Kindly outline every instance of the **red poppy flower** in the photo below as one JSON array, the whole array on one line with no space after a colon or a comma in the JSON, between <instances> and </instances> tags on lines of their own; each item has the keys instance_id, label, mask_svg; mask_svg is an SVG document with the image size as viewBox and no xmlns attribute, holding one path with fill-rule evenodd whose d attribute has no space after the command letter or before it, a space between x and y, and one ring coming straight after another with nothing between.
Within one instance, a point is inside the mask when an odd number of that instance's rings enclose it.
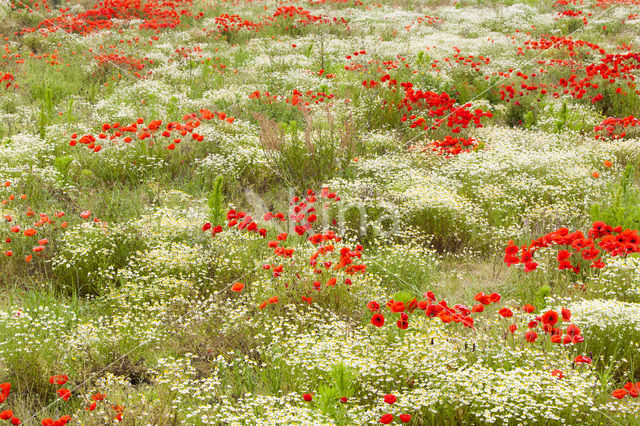
<instances>
[{"instance_id":1,"label":"red poppy flower","mask_svg":"<svg viewBox=\"0 0 640 426\"><path fill-rule=\"evenodd\" d=\"M617 389L612 392L612 396L617 399L621 399L625 397L627 395L627 391L624 389Z\"/></svg>"},{"instance_id":2,"label":"red poppy flower","mask_svg":"<svg viewBox=\"0 0 640 426\"><path fill-rule=\"evenodd\" d=\"M405 310L405 306L403 302L397 301L393 301L389 306L390 310L395 313L399 312L403 312Z\"/></svg>"},{"instance_id":3,"label":"red poppy flower","mask_svg":"<svg viewBox=\"0 0 640 426\"><path fill-rule=\"evenodd\" d=\"M527 304L523 306L523 310L528 313L530 313L534 312L536 308L532 305L531 304Z\"/></svg>"},{"instance_id":4,"label":"red poppy flower","mask_svg":"<svg viewBox=\"0 0 640 426\"><path fill-rule=\"evenodd\" d=\"M510 309L506 308L502 308L497 312L504 318L509 318L513 316L513 312Z\"/></svg>"},{"instance_id":5,"label":"red poppy flower","mask_svg":"<svg viewBox=\"0 0 640 426\"><path fill-rule=\"evenodd\" d=\"M372 324L377 327L382 327L384 323L385 320L383 315L377 313L373 315L371 319L371 324Z\"/></svg>"},{"instance_id":6,"label":"red poppy flower","mask_svg":"<svg viewBox=\"0 0 640 426\"><path fill-rule=\"evenodd\" d=\"M243 290L244 286L244 284L239 282L235 283L234 283L231 288L232 291L239 292Z\"/></svg>"},{"instance_id":7,"label":"red poppy flower","mask_svg":"<svg viewBox=\"0 0 640 426\"><path fill-rule=\"evenodd\" d=\"M62 398L64 401L68 401L69 400L71 396L71 392L67 389L66 388L62 388L57 391L58 396Z\"/></svg>"},{"instance_id":8,"label":"red poppy flower","mask_svg":"<svg viewBox=\"0 0 640 426\"><path fill-rule=\"evenodd\" d=\"M512 255L518 254L519 250L518 246L510 244L505 248L505 254Z\"/></svg>"},{"instance_id":9,"label":"red poppy flower","mask_svg":"<svg viewBox=\"0 0 640 426\"><path fill-rule=\"evenodd\" d=\"M3 383L1 384L0 385L0 403L4 402L9 395L11 387L10 383Z\"/></svg>"},{"instance_id":10,"label":"red poppy flower","mask_svg":"<svg viewBox=\"0 0 640 426\"><path fill-rule=\"evenodd\" d=\"M624 385L624 389L628 392L631 397L636 398L640 395L640 382L637 383L629 382Z\"/></svg>"},{"instance_id":11,"label":"red poppy flower","mask_svg":"<svg viewBox=\"0 0 640 426\"><path fill-rule=\"evenodd\" d=\"M382 415L380 419L380 423L385 424L390 424L393 420L393 415L389 413Z\"/></svg>"},{"instance_id":12,"label":"red poppy flower","mask_svg":"<svg viewBox=\"0 0 640 426\"><path fill-rule=\"evenodd\" d=\"M534 331L529 331L525 333L525 340L530 343L534 343L536 340L538 336L538 334Z\"/></svg>"},{"instance_id":13,"label":"red poppy flower","mask_svg":"<svg viewBox=\"0 0 640 426\"><path fill-rule=\"evenodd\" d=\"M580 363L590 364L592 363L592 359L588 357L580 355L579 355L574 360L576 364L582 364Z\"/></svg>"},{"instance_id":14,"label":"red poppy flower","mask_svg":"<svg viewBox=\"0 0 640 426\"><path fill-rule=\"evenodd\" d=\"M401 414L399 417L399 418L402 423L408 423L411 419L413 417L409 414Z\"/></svg>"},{"instance_id":15,"label":"red poppy flower","mask_svg":"<svg viewBox=\"0 0 640 426\"><path fill-rule=\"evenodd\" d=\"M581 333L581 329L573 324L569 324L571 325L567 326L566 331L567 335L571 336L571 337L580 335Z\"/></svg>"},{"instance_id":16,"label":"red poppy flower","mask_svg":"<svg viewBox=\"0 0 640 426\"><path fill-rule=\"evenodd\" d=\"M0 413L0 419L3 420L8 420L12 418L13 416L13 411L11 410L5 410L1 412Z\"/></svg>"},{"instance_id":17,"label":"red poppy flower","mask_svg":"<svg viewBox=\"0 0 640 426\"><path fill-rule=\"evenodd\" d=\"M558 315L555 311L551 310L550 310L546 312L546 313L542 315L541 320L543 324L547 324L551 326L555 325L558 321Z\"/></svg>"},{"instance_id":18,"label":"red poppy flower","mask_svg":"<svg viewBox=\"0 0 640 426\"><path fill-rule=\"evenodd\" d=\"M570 321L571 317L571 311L563 307L561 311L562 318L564 322L566 322Z\"/></svg>"},{"instance_id":19,"label":"red poppy flower","mask_svg":"<svg viewBox=\"0 0 640 426\"><path fill-rule=\"evenodd\" d=\"M313 397L313 394L311 393L306 393L302 395L304 396L303 397L304 401L308 402L312 401Z\"/></svg>"},{"instance_id":20,"label":"red poppy flower","mask_svg":"<svg viewBox=\"0 0 640 426\"><path fill-rule=\"evenodd\" d=\"M464 326L466 327L473 328L474 320L472 317L466 316L468 317L464 317L462 321Z\"/></svg>"},{"instance_id":21,"label":"red poppy flower","mask_svg":"<svg viewBox=\"0 0 640 426\"><path fill-rule=\"evenodd\" d=\"M62 385L66 384L68 380L68 376L64 375L55 375L50 377L49 382L52 384Z\"/></svg>"},{"instance_id":22,"label":"red poppy flower","mask_svg":"<svg viewBox=\"0 0 640 426\"><path fill-rule=\"evenodd\" d=\"M384 402L388 404L393 404L397 401L397 397L395 395L391 394L386 394L384 397Z\"/></svg>"},{"instance_id":23,"label":"red poppy flower","mask_svg":"<svg viewBox=\"0 0 640 426\"><path fill-rule=\"evenodd\" d=\"M450 323L452 320L453 322L453 317L447 313L443 311L442 311L437 315L441 320L441 321L445 323Z\"/></svg>"}]
</instances>

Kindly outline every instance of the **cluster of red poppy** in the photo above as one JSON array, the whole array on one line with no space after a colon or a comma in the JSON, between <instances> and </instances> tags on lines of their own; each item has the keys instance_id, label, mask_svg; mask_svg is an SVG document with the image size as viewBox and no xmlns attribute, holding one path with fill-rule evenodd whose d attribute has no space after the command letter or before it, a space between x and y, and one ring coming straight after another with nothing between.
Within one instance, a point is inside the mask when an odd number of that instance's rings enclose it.
<instances>
[{"instance_id":1,"label":"cluster of red poppy","mask_svg":"<svg viewBox=\"0 0 640 426\"><path fill-rule=\"evenodd\" d=\"M638 3L637 0L596 0L596 2L593 6L594 8L597 7L602 8L600 9L606 10L609 6L616 5L626 5L637 6Z\"/></svg>"},{"instance_id":2,"label":"cluster of red poppy","mask_svg":"<svg viewBox=\"0 0 640 426\"><path fill-rule=\"evenodd\" d=\"M488 65L490 62L490 58L482 55L477 56L471 55L460 55L461 50L456 47L452 48L457 52L453 56L453 60L447 57L441 60L433 60L431 63L431 67L434 71L441 72L440 64L452 67L459 65L462 66L467 66L474 71L479 72L482 65Z\"/></svg>"},{"instance_id":3,"label":"cluster of red poppy","mask_svg":"<svg viewBox=\"0 0 640 426\"><path fill-rule=\"evenodd\" d=\"M592 359L588 357L583 355L578 355L574 360L575 363L578 364L590 364L592 363Z\"/></svg>"},{"instance_id":4,"label":"cluster of red poppy","mask_svg":"<svg viewBox=\"0 0 640 426\"><path fill-rule=\"evenodd\" d=\"M383 396L383 401L390 406L397 402L397 397L393 394L387 394ZM382 415L380 419L380 423L385 424L390 424L394 419L394 415L387 413ZM410 414L402 414L398 416L399 420L403 423L409 423L412 417ZM305 393L302 396L303 401L311 403L313 400L314 393ZM343 396L338 399L338 401L344 404L348 403L348 398L345 396Z\"/></svg>"},{"instance_id":5,"label":"cluster of red poppy","mask_svg":"<svg viewBox=\"0 0 640 426\"><path fill-rule=\"evenodd\" d=\"M170 142L165 148L169 150L174 150L178 144L182 141L181 137L189 135L195 140L200 141L204 140L204 136L195 132L195 129L201 125L201 121L210 120L215 118L233 124L234 118L226 115L226 113L201 109L198 114L188 114L183 117L183 123L177 122L169 122L161 132L162 120L153 120L143 127L145 120L139 117L134 123L123 127L119 122L111 123L104 123L102 126L102 131L97 138L92 134L86 134L78 138L78 134L73 134L69 143L70 146L75 146L79 143L96 153L102 149L101 141L111 141L116 144L122 136L125 143L130 143L135 139L131 136L123 136L127 133L131 134L141 141L148 138L151 140L150 145L153 146L158 137L170 138Z\"/></svg>"},{"instance_id":6,"label":"cluster of red poppy","mask_svg":"<svg viewBox=\"0 0 640 426\"><path fill-rule=\"evenodd\" d=\"M0 412L0 420L9 420L12 425L16 426L21 424L21 420L17 417L15 417L13 411L8 409ZM0 403L4 403L8 397L10 393L11 387L10 383L2 383L0 386Z\"/></svg>"},{"instance_id":7,"label":"cluster of red poppy","mask_svg":"<svg viewBox=\"0 0 640 426\"><path fill-rule=\"evenodd\" d=\"M344 245L338 252L340 257L336 265L329 261L324 261L321 265L325 267L325 270L329 270L332 266L335 271L343 270L348 276L366 271L366 264L354 264L355 259L361 259L363 247L361 245L357 245L354 250ZM312 244L318 246L316 252L310 256L309 264L314 268L314 273L319 274L323 273L318 264L318 260L319 256L325 256L331 253L335 252L336 247L331 241L338 243L342 239L332 231L327 231L323 234L319 233L309 236L308 241ZM327 283L328 286L335 286L336 278L331 278ZM320 289L320 282L314 282L315 289ZM344 283L351 286L351 280L347 278ZM326 242L330 244L321 244Z\"/></svg>"},{"instance_id":8,"label":"cluster of red poppy","mask_svg":"<svg viewBox=\"0 0 640 426\"><path fill-rule=\"evenodd\" d=\"M318 220L316 203L323 202L322 209L329 209L333 203L340 201L339 197L327 188L323 188L318 195L310 189L304 198L294 196L290 201L290 214L266 212L262 219L265 223L276 219L281 223L289 221L289 225L298 236L309 235L306 240L318 248L309 258L309 266L313 269L313 273L321 275L325 273L329 276L318 278L312 282L313 289L317 291L327 288L336 286L338 278L332 273L341 271L348 275L352 275L364 272L367 266L356 261L362 257L362 246L358 245L353 249L346 246L337 248L335 244L343 240L331 230L327 230L321 233L313 233L313 226ZM230 210L227 215L227 227L256 233L264 237L268 234L266 227L260 227L253 217L242 211ZM274 239L267 242L267 246L272 249L275 256L285 259L291 259L295 251L294 247L288 246L289 236L288 232L280 232ZM271 264L263 264L263 269L271 274L275 278L281 277L286 266L277 263ZM278 303L278 298L274 296L263 302L260 306L261 310L268 305ZM302 301L310 304L314 298L310 296L301 296ZM352 285L351 279L345 277L344 285ZM205 232L213 227L208 223L202 228ZM213 230L214 235L222 231L222 227ZM335 254L339 256L335 262ZM241 291L244 286L238 290L233 291ZM286 282L285 287L290 287Z\"/></svg>"},{"instance_id":9,"label":"cluster of red poppy","mask_svg":"<svg viewBox=\"0 0 640 426\"><path fill-rule=\"evenodd\" d=\"M564 246L568 248L557 251L558 270L571 270L575 273L580 272L581 260L591 262L591 268L603 268L605 264L600 255L605 252L612 256L627 256L628 254L640 252L640 237L637 230L624 229L620 226L613 227L601 221L595 221L588 233L587 239L580 230L571 233L564 226L556 231L549 233L538 239L532 241L530 245L517 246L510 240L505 250L504 262L509 266L519 263L523 264L526 272L534 271L538 265L533 259L533 255L537 249L552 246Z\"/></svg>"},{"instance_id":10,"label":"cluster of red poppy","mask_svg":"<svg viewBox=\"0 0 640 426\"><path fill-rule=\"evenodd\" d=\"M459 304L449 307L445 299L436 304L436 299L434 293L429 291L425 294L426 300L422 300L418 301L414 298L406 303L399 301L389 300L386 305L390 312L394 314L400 314L396 324L399 329L407 329L409 322L409 314L412 314L416 308L425 312L425 315L432 318L437 317L444 323L462 323L465 327L474 328L474 320L470 315L473 311L466 306ZM370 301L367 305L368 310L373 314L370 321L373 326L382 327L385 321L385 317L381 312L381 306L375 301Z\"/></svg>"},{"instance_id":11,"label":"cluster of red poppy","mask_svg":"<svg viewBox=\"0 0 640 426\"><path fill-rule=\"evenodd\" d=\"M347 55L346 58L352 60L343 68L348 71L356 71L363 73L374 71L384 76L379 81L383 83L389 81L389 88L393 94L398 90L396 89L397 81L387 74L383 74L389 72L388 71L400 68L410 68L407 58L397 54L397 59L382 61L376 59L362 60L358 60L358 57L361 57L367 53L364 50L359 52L359 56L355 54ZM376 83L373 87L377 87ZM417 71L413 71L415 74Z\"/></svg>"},{"instance_id":12,"label":"cluster of red poppy","mask_svg":"<svg viewBox=\"0 0 640 426\"><path fill-rule=\"evenodd\" d=\"M225 36L225 34L236 33L242 30L259 32L263 27L270 26L280 26L279 20L285 20L284 24L287 25L285 29L290 29L291 27L306 26L311 24L346 23L344 18L339 19L335 17L332 19L318 15L312 15L310 11L300 7L290 6L279 6L271 16L266 17L263 21L255 22L243 18L238 15L225 13L215 18L216 29L212 30L202 29L210 35L215 34L219 36Z\"/></svg>"},{"instance_id":13,"label":"cluster of red poppy","mask_svg":"<svg viewBox=\"0 0 640 426\"><path fill-rule=\"evenodd\" d=\"M219 233L223 232L223 227L220 225L213 226L210 222L208 222L203 225L202 230L204 232L210 230L211 230L212 236L214 236ZM229 211L232 212L232 211L233 210Z\"/></svg>"},{"instance_id":14,"label":"cluster of red poppy","mask_svg":"<svg viewBox=\"0 0 640 426\"><path fill-rule=\"evenodd\" d=\"M305 26L313 24L346 24L347 22L345 18L341 17L340 18L336 17L331 18L320 15L313 15L310 11L303 8L290 5L291 6L279 6L273 14L272 16L267 18L266 22L276 22L279 20L283 20L287 26L286 29L298 26Z\"/></svg>"},{"instance_id":15,"label":"cluster of red poppy","mask_svg":"<svg viewBox=\"0 0 640 426\"><path fill-rule=\"evenodd\" d=\"M137 70L135 73L136 77L143 78L137 71L142 71L147 64L153 64L153 60L150 60L146 58L140 59L134 57L123 55L116 53L97 55L94 57L100 65L110 64L114 64L120 67L125 67L132 71Z\"/></svg>"},{"instance_id":16,"label":"cluster of red poppy","mask_svg":"<svg viewBox=\"0 0 640 426\"><path fill-rule=\"evenodd\" d=\"M289 217L295 225L294 230L300 237L312 229L313 224L317 219L315 204L318 200L316 193L312 190L308 190L306 198L302 199L296 195L290 200L291 214ZM242 211L237 212L232 209L227 214L227 228L236 227L240 230L247 228L247 231L258 232L262 237L266 236L266 229L262 228L258 229L258 225L251 216ZM325 204L324 208L328 208L331 203L341 200L336 194L324 187L319 196L330 204ZM268 222L275 218L283 222L287 221L286 215L280 212L276 213L268 212L263 217L264 221ZM278 236L280 241L286 240L287 234L283 233ZM270 241L269 246L278 250L278 244Z\"/></svg>"},{"instance_id":17,"label":"cluster of red poppy","mask_svg":"<svg viewBox=\"0 0 640 426\"><path fill-rule=\"evenodd\" d=\"M21 250L16 245L15 237L21 234L29 241L38 234L48 234L59 229L66 229L68 226L68 222L64 221L58 225L55 220L45 213L36 214L29 206L24 213L26 220L38 219L25 229L14 221L16 218L8 214L4 214L3 218L8 227L7 237L3 239L0 243L10 245L2 252L6 257L10 257L14 256L15 252ZM45 236L39 236L36 243L28 243L32 248L32 253L25 255L25 260L28 264L32 261L34 253L37 256L44 256L44 252L49 242L49 238ZM15 195L11 194L8 198L2 201L2 205L6 205L18 199ZM91 211L85 211L80 214L81 219L87 219L91 216ZM52 215L57 219L61 219L65 216L65 212L59 211ZM26 200L27 196L23 194L18 198L21 200ZM5 188L10 187L11 182L5 182ZM98 218L93 220L99 222Z\"/></svg>"},{"instance_id":18,"label":"cluster of red poppy","mask_svg":"<svg viewBox=\"0 0 640 426\"><path fill-rule=\"evenodd\" d=\"M316 72L312 71L305 71L320 77L324 77L328 79L335 78L336 76L335 74L331 73L326 73L324 69L321 69Z\"/></svg>"},{"instance_id":19,"label":"cluster of red poppy","mask_svg":"<svg viewBox=\"0 0 640 426\"><path fill-rule=\"evenodd\" d=\"M238 15L232 15L225 13L215 18L215 22L218 33L235 33L241 30L258 31L262 28L263 24L261 23L256 23L242 18Z\"/></svg>"},{"instance_id":20,"label":"cluster of red poppy","mask_svg":"<svg viewBox=\"0 0 640 426\"><path fill-rule=\"evenodd\" d=\"M309 3L313 5L316 4L323 4L330 3L334 4L341 3L348 3L352 0L309 0ZM353 0L353 5L356 6L362 6L363 2L360 0Z\"/></svg>"},{"instance_id":21,"label":"cluster of red poppy","mask_svg":"<svg viewBox=\"0 0 640 426\"><path fill-rule=\"evenodd\" d=\"M558 18L569 17L573 17L573 18L582 16L582 20L585 25L589 24L587 18L583 16L583 11L577 10L571 10L569 9L564 11L558 12Z\"/></svg>"},{"instance_id":22,"label":"cluster of red poppy","mask_svg":"<svg viewBox=\"0 0 640 426\"><path fill-rule=\"evenodd\" d=\"M23 2L21 1L15 2L17 1L10 1L10 7L14 9L21 10L25 10L30 13L33 9L39 11L41 10L49 12L51 7L48 4L47 0L38 0L34 1L32 0L28 0Z\"/></svg>"},{"instance_id":23,"label":"cluster of red poppy","mask_svg":"<svg viewBox=\"0 0 640 426\"><path fill-rule=\"evenodd\" d=\"M500 303L501 297L498 293L485 294L481 292L475 295L474 300L478 303L471 308L460 304L449 307L445 299L436 304L435 294L428 291L425 295L426 300L418 300L414 298L406 303L399 301L389 300L385 305L391 314L399 314L396 324L399 329L407 329L409 324L409 317L416 309L423 310L428 317L437 317L445 323L455 322L460 323L469 328L474 328L474 320L470 315L484 312L487 305ZM555 310L549 310L545 314L537 316L528 322L527 326L529 330L525 333L524 338L527 342L532 343L538 339L538 334L534 329L540 326L543 332L549 335L551 343L564 344L573 344L585 341L580 329L575 324L570 324L564 329L557 325L560 316ZM382 327L386 321L379 302L371 301L367 304L367 308L371 313L370 323L377 327ZM514 317L514 312L505 306L496 311L503 318L508 319ZM569 322L571 318L571 312L565 308L561 309L562 322ZM525 313L529 314L534 312L536 308L530 304L526 304L521 308ZM518 327L516 323L509 325L508 330L512 334L516 332Z\"/></svg>"},{"instance_id":24,"label":"cluster of red poppy","mask_svg":"<svg viewBox=\"0 0 640 426\"><path fill-rule=\"evenodd\" d=\"M19 418L15 417L13 411L9 409L1 412L0 413L0 420L9 420L12 425L19 425L21 424L21 420Z\"/></svg>"},{"instance_id":25,"label":"cluster of red poppy","mask_svg":"<svg viewBox=\"0 0 640 426\"><path fill-rule=\"evenodd\" d=\"M97 403L105 400L106 396L105 394L99 392L94 394L90 397L92 402L85 408L87 411L94 411L97 407ZM114 411L115 409L118 406L114 406ZM121 416L120 417L118 420L121 420ZM118 412L118 415L122 413Z\"/></svg>"},{"instance_id":26,"label":"cluster of red poppy","mask_svg":"<svg viewBox=\"0 0 640 426\"><path fill-rule=\"evenodd\" d=\"M499 303L502 297L497 293L494 292L489 294L488 295L482 292L478 292L474 297L474 300L480 303L472 307L472 312L484 312L484 307L489 305Z\"/></svg>"},{"instance_id":27,"label":"cluster of red poppy","mask_svg":"<svg viewBox=\"0 0 640 426\"><path fill-rule=\"evenodd\" d=\"M584 0L556 0L553 4L552 6L555 7L571 5L582 5L584 2Z\"/></svg>"},{"instance_id":28,"label":"cluster of red poppy","mask_svg":"<svg viewBox=\"0 0 640 426\"><path fill-rule=\"evenodd\" d=\"M570 1L564 0L559 0L554 3L552 7L562 7L564 10L559 11L557 15L556 19L567 17L573 18L582 17L583 24L587 25L589 23L585 16L592 16L592 12L587 12L584 10L565 8L570 5L574 6L578 6L583 4L583 0L574 0Z\"/></svg>"},{"instance_id":29,"label":"cluster of red poppy","mask_svg":"<svg viewBox=\"0 0 640 426\"><path fill-rule=\"evenodd\" d=\"M41 421L42 426L64 426L71 420L71 416L67 415L63 415L56 420L54 420L51 418L46 418Z\"/></svg>"},{"instance_id":30,"label":"cluster of red poppy","mask_svg":"<svg viewBox=\"0 0 640 426\"><path fill-rule=\"evenodd\" d=\"M52 19L43 20L36 28L24 28L21 33L40 31L44 33L53 32L62 29L67 32L74 32L86 35L96 31L115 28L117 21L142 20L139 29L151 29L174 28L182 23L181 17L189 16L197 20L203 16L202 12L196 15L192 14L190 8L193 0L146 0L143 4L142 0L101 0L92 9L76 14L69 13L70 8L60 9L60 16Z\"/></svg>"},{"instance_id":31,"label":"cluster of red poppy","mask_svg":"<svg viewBox=\"0 0 640 426\"><path fill-rule=\"evenodd\" d=\"M65 415L54 421L52 418L46 418L42 420L42 426L64 426L71 420L71 416ZM102 393L96 393L91 396L92 401L85 409L88 411L92 411L96 409L98 402L105 400L106 395ZM49 378L50 383L57 386L62 386L66 384L69 379L67 375L54 375ZM59 388L56 393L61 398L66 402L71 398L71 391L66 388ZM116 413L114 420L122 420L123 407L116 405L112 407Z\"/></svg>"},{"instance_id":32,"label":"cluster of red poppy","mask_svg":"<svg viewBox=\"0 0 640 426\"><path fill-rule=\"evenodd\" d=\"M424 152L428 150L435 152L439 155L443 155L447 158L463 153L474 151L478 148L478 141L471 137L467 138L461 137L454 137L447 135L441 140L433 140L426 146L410 146L409 149Z\"/></svg>"},{"instance_id":33,"label":"cluster of red poppy","mask_svg":"<svg viewBox=\"0 0 640 426\"><path fill-rule=\"evenodd\" d=\"M375 62L375 60L371 60L367 61L363 58L367 53L366 50L356 51L351 54L345 56L346 59L352 61L343 68L348 71L365 71L365 66L362 62L367 64L371 64Z\"/></svg>"},{"instance_id":34,"label":"cluster of red poppy","mask_svg":"<svg viewBox=\"0 0 640 426\"><path fill-rule=\"evenodd\" d=\"M627 382L623 388L617 389L612 392L612 396L617 399L621 399L627 396L634 398L640 397L640 382L632 383L634 382Z\"/></svg>"},{"instance_id":35,"label":"cluster of red poppy","mask_svg":"<svg viewBox=\"0 0 640 426\"><path fill-rule=\"evenodd\" d=\"M414 90L412 82L404 82L399 85L405 90L404 98L399 102L398 107L399 110L406 108L407 111L426 111L429 117L428 119L414 114L408 117L406 114L401 118L403 122L411 120L410 128L422 127L425 130L431 130L439 128L442 124L446 124L454 134L460 133L462 129L467 129L472 122L477 127L482 127L481 120L482 117L493 117L492 113L478 109L473 112L469 110L472 104L457 105L456 100L452 98L445 92L439 94L435 92L431 91Z\"/></svg>"},{"instance_id":36,"label":"cluster of red poppy","mask_svg":"<svg viewBox=\"0 0 640 426\"><path fill-rule=\"evenodd\" d=\"M423 15L425 16L418 17L415 21L413 21L404 27L406 31L408 31L417 26L423 23L425 23L429 25L434 25L440 23L444 23L444 20L440 18L427 15Z\"/></svg>"},{"instance_id":37,"label":"cluster of red poppy","mask_svg":"<svg viewBox=\"0 0 640 426\"><path fill-rule=\"evenodd\" d=\"M262 228L258 229L258 224L254 221L252 216L249 215L242 211L236 211L234 208L228 211L226 216L227 220L227 228L237 227L238 230L242 230L245 229L250 232L255 232L264 238L266 235L266 229ZM218 232L219 228L215 227L212 233L213 237ZM202 230L206 230L209 228L206 223Z\"/></svg>"},{"instance_id":38,"label":"cluster of red poppy","mask_svg":"<svg viewBox=\"0 0 640 426\"><path fill-rule=\"evenodd\" d=\"M339 252L340 258L338 262L333 269L338 270L344 270L345 273L351 275L364 272L366 269L366 264L353 264L355 258L361 259L362 253L362 246L358 245L355 250L351 250L349 247L345 247L341 248ZM350 282L347 280L347 285Z\"/></svg>"},{"instance_id":39,"label":"cluster of red poppy","mask_svg":"<svg viewBox=\"0 0 640 426\"><path fill-rule=\"evenodd\" d=\"M281 101L296 107L301 110L306 109L312 104L321 104L328 100L333 100L335 95L322 92L317 92L310 90L304 93L294 89L291 97L282 98L267 91L263 93L259 91L254 91L249 95L249 99L258 99L269 104Z\"/></svg>"},{"instance_id":40,"label":"cluster of red poppy","mask_svg":"<svg viewBox=\"0 0 640 426\"><path fill-rule=\"evenodd\" d=\"M54 375L49 378L49 382L54 385L58 386L62 386L66 384L68 380L68 376L64 375ZM59 388L56 393L61 398L66 402L70 399L71 393L69 389L65 388Z\"/></svg>"},{"instance_id":41,"label":"cluster of red poppy","mask_svg":"<svg viewBox=\"0 0 640 426\"><path fill-rule=\"evenodd\" d=\"M368 88L375 88L378 84L378 82L374 80L369 80L371 81L364 80L362 83L363 87Z\"/></svg>"},{"instance_id":42,"label":"cluster of red poppy","mask_svg":"<svg viewBox=\"0 0 640 426\"><path fill-rule=\"evenodd\" d=\"M626 131L624 129L631 127L640 127L640 120L631 115L624 118L619 118L609 117L602 121L598 126L594 127L595 139L599 139L603 137L607 137L611 139L620 139L626 137ZM603 131L603 130L607 132L603 135L597 133Z\"/></svg>"},{"instance_id":43,"label":"cluster of red poppy","mask_svg":"<svg viewBox=\"0 0 640 426\"><path fill-rule=\"evenodd\" d=\"M389 424L394 421L394 417L391 413L387 413L382 415L380 419L380 423L385 424ZM397 397L393 394L386 394L383 398L384 402L390 406L397 402ZM399 420L403 423L409 423L412 417L410 414L402 414L398 416Z\"/></svg>"},{"instance_id":44,"label":"cluster of red poppy","mask_svg":"<svg viewBox=\"0 0 640 426\"><path fill-rule=\"evenodd\" d=\"M548 73L548 70L541 69L528 75L520 72L516 74L521 80L520 84L514 83L501 86L500 93L501 99L508 101L516 96L523 96L533 93L544 95L551 91L554 98L558 98L562 94L569 95L577 99L582 99L590 91L596 91L600 85L595 79L611 84L622 81L631 89L640 94L634 83L635 75L640 67L640 54L631 52L608 54L603 48L596 44L582 40L576 40L570 37L543 36L539 39L525 41L526 49L532 50L565 49L569 57L574 58L591 54L602 55L591 63L585 64L572 60L561 59L537 60L539 64L555 65L568 68L571 73L567 78L559 78L556 84L526 82L530 77L532 81L536 76ZM605 95L597 92L590 96L590 102L594 104L603 100ZM621 87L617 87L616 93L622 96L629 94ZM630 46L623 46L623 50L630 50ZM505 73L505 78L511 76ZM581 49L584 46L587 50ZM525 54L521 49L520 53Z\"/></svg>"},{"instance_id":45,"label":"cluster of red poppy","mask_svg":"<svg viewBox=\"0 0 640 426\"><path fill-rule=\"evenodd\" d=\"M296 19L295 23L305 25L312 23L325 23L330 21L328 19L318 15L312 15L310 11L300 7L291 6L279 6L273 14L272 16L273 18Z\"/></svg>"},{"instance_id":46,"label":"cluster of red poppy","mask_svg":"<svg viewBox=\"0 0 640 426\"><path fill-rule=\"evenodd\" d=\"M353 56L354 57L357 57L361 55L365 55L367 54L366 50L359 50L361 51L356 51L351 54L345 56L346 59L351 60Z\"/></svg>"},{"instance_id":47,"label":"cluster of red poppy","mask_svg":"<svg viewBox=\"0 0 640 426\"><path fill-rule=\"evenodd\" d=\"M0 384L0 403L4 403L8 396L9 396L11 387L10 383L4 383Z\"/></svg>"},{"instance_id":48,"label":"cluster of red poppy","mask_svg":"<svg viewBox=\"0 0 640 426\"><path fill-rule=\"evenodd\" d=\"M564 329L557 325L561 314L562 322L569 322L571 318L571 313L567 308L562 308L560 316L555 310L549 310L542 315L538 315L527 323L528 330L524 335L525 340L530 343L534 343L538 338L538 333L533 330L540 326L543 332L549 335L552 343L566 345L580 343L584 341L580 328L574 324L570 324ZM504 308L506 312L500 309L499 314L504 318L509 318L513 316L512 310ZM522 308L524 312L531 313L535 311L535 307L529 304L525 304ZM508 327L509 332L514 333L517 329L517 325L513 324Z\"/></svg>"},{"instance_id":49,"label":"cluster of red poppy","mask_svg":"<svg viewBox=\"0 0 640 426\"><path fill-rule=\"evenodd\" d=\"M14 76L12 74L8 73L4 73L4 74L0 72L0 85L4 85L4 88L7 89L12 86L14 80ZM6 82L7 83L3 83L1 82Z\"/></svg>"},{"instance_id":50,"label":"cluster of red poppy","mask_svg":"<svg viewBox=\"0 0 640 426\"><path fill-rule=\"evenodd\" d=\"M174 54L172 54L172 57L180 57L190 59L193 55L197 55L201 59L203 52L201 46L182 46L175 49Z\"/></svg>"},{"instance_id":51,"label":"cluster of red poppy","mask_svg":"<svg viewBox=\"0 0 640 426\"><path fill-rule=\"evenodd\" d=\"M578 51L580 47L587 47L593 51L604 55L607 52L597 44L578 39L574 39L570 36L563 36L543 35L537 40L528 40L524 42L527 50L547 50L553 48L559 49L561 46L567 50L569 56L574 57L578 55Z\"/></svg>"}]
</instances>

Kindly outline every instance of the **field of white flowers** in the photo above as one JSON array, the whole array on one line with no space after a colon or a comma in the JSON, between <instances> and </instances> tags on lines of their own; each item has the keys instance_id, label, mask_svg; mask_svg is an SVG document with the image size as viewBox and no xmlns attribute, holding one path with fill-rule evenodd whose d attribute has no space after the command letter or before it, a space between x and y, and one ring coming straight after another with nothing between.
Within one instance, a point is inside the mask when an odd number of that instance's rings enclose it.
<instances>
[{"instance_id":1,"label":"field of white flowers","mask_svg":"<svg viewBox=\"0 0 640 426\"><path fill-rule=\"evenodd\" d=\"M255 424L566 425L584 424L640 425L640 86L640 0L0 0L0 423L16 425L251 425Z\"/></svg>"}]
</instances>

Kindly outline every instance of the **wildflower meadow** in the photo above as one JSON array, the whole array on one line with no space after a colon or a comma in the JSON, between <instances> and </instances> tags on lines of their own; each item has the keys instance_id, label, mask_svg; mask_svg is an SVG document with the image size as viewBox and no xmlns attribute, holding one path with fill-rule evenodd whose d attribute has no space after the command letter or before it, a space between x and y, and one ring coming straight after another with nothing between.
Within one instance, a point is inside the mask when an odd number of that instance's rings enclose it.
<instances>
[{"instance_id":1,"label":"wildflower meadow","mask_svg":"<svg viewBox=\"0 0 640 426\"><path fill-rule=\"evenodd\" d=\"M640 425L640 85L640 0L0 0L0 425L419 425Z\"/></svg>"}]
</instances>

